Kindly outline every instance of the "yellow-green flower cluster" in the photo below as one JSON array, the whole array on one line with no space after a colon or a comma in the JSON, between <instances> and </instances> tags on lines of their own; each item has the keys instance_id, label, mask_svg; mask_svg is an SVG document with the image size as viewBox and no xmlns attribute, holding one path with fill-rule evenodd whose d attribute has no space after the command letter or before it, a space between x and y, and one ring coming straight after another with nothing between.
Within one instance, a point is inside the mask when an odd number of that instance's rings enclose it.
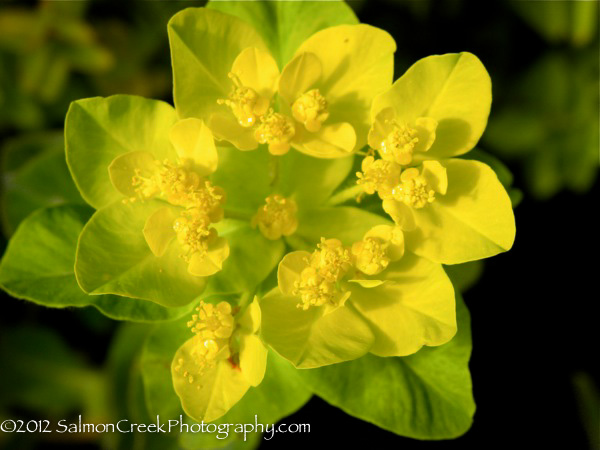
<instances>
[{"instance_id":1,"label":"yellow-green flower cluster","mask_svg":"<svg viewBox=\"0 0 600 450\"><path fill-rule=\"evenodd\" d=\"M474 55L463 53L424 58L392 85L394 41L385 31L363 24L333 26L318 31L297 44L286 60L273 53L256 30L238 18L207 8L189 8L172 17L169 26L174 71L175 107L128 98L94 99L71 108L67 122L68 162L83 196L98 210L81 234L76 265L77 280L86 292L125 295L174 306L173 298L186 289L182 305L204 295L188 325L193 334L178 350L172 365L173 384L187 414L198 420L212 421L222 416L252 387L262 382L268 346L299 368L312 368L355 359L369 353L383 357L406 356L425 346L446 344L456 334L455 290L440 264L455 264L491 256L511 247L516 230L509 198L493 171L483 163L458 157L474 147L485 128L491 101L491 84L485 68ZM378 215L343 202L358 192L379 197L385 214ZM337 191L352 170L356 153L365 156L350 195ZM97 138L91 152L82 145L81 131L73 132L76 120ZM124 249L110 254L105 248L121 243ZM97 124L103 122L113 127L110 136ZM267 277L277 268L277 286ZM144 139L131 137L143 128ZM227 301L211 301L227 294Z\"/></svg>"}]
</instances>

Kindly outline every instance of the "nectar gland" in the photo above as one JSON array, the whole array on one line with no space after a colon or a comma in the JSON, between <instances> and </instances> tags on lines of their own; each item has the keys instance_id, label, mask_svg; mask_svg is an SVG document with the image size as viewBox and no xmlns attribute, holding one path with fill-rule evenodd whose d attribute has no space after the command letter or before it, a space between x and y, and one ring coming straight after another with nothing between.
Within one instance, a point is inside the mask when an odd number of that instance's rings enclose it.
<instances>
[{"instance_id":1,"label":"nectar gland","mask_svg":"<svg viewBox=\"0 0 600 450\"><path fill-rule=\"evenodd\" d=\"M318 89L311 89L299 97L292 105L292 114L295 120L303 124L309 132L316 132L320 130L322 124L329 116L328 107L328 103Z\"/></svg>"},{"instance_id":2,"label":"nectar gland","mask_svg":"<svg viewBox=\"0 0 600 450\"><path fill-rule=\"evenodd\" d=\"M231 72L228 75L234 84L233 90L230 94L228 99L218 99L217 103L221 105L225 105L229 107L241 126L246 128L251 127L257 123L257 119L268 111L269 104L269 100L259 95L256 91L249 87L243 85L238 76Z\"/></svg>"},{"instance_id":3,"label":"nectar gland","mask_svg":"<svg viewBox=\"0 0 600 450\"><path fill-rule=\"evenodd\" d=\"M275 112L271 109L268 113L260 117L260 123L255 130L254 136L257 141L262 144L268 144L269 152L275 155L282 155L288 152L290 146L290 142L295 134L295 129L292 120L288 117L280 113Z\"/></svg>"},{"instance_id":4,"label":"nectar gland","mask_svg":"<svg viewBox=\"0 0 600 450\"><path fill-rule=\"evenodd\" d=\"M406 124L392 121L393 127L391 131L380 144L380 150L381 154L384 159L392 160L401 165L407 165L411 163L413 158L413 151L419 140L417 136L417 131Z\"/></svg>"},{"instance_id":5,"label":"nectar gland","mask_svg":"<svg viewBox=\"0 0 600 450\"><path fill-rule=\"evenodd\" d=\"M387 243L382 243L380 239L372 237L368 237L363 240L354 243L352 247L352 255L353 253L356 268L365 274L370 275L374 275L379 273L386 269L390 262L390 259L387 255Z\"/></svg>"},{"instance_id":6,"label":"nectar gland","mask_svg":"<svg viewBox=\"0 0 600 450\"><path fill-rule=\"evenodd\" d=\"M295 232L298 226L297 214L297 206L294 200L275 194L266 198L264 205L260 207L252 219L252 226L257 226L261 232L267 239L274 240L280 239L283 236L290 236Z\"/></svg>"},{"instance_id":7,"label":"nectar gland","mask_svg":"<svg viewBox=\"0 0 600 450\"><path fill-rule=\"evenodd\" d=\"M372 156L368 156L364 158L361 166L362 172L356 172L357 179L357 184L362 185L366 194L372 194L377 192L382 199L391 197L393 187L397 185L400 179L401 169L399 165L394 162L382 159L376 159Z\"/></svg>"}]
</instances>

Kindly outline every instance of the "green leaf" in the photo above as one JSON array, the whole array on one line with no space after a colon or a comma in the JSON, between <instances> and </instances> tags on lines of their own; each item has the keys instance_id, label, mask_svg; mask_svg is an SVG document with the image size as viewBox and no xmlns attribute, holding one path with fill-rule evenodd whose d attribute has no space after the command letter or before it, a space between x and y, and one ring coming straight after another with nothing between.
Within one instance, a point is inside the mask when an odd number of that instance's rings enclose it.
<instances>
[{"instance_id":1,"label":"green leaf","mask_svg":"<svg viewBox=\"0 0 600 450\"><path fill-rule=\"evenodd\" d=\"M468 363L472 345L471 341L469 312L463 302L457 298L458 333L450 342L440 347L426 348L411 356L382 358L369 355L354 361L299 372L306 383L315 393L333 405L354 416L400 435L420 439L450 439L461 435L469 429L475 409Z\"/></svg>"},{"instance_id":2,"label":"green leaf","mask_svg":"<svg viewBox=\"0 0 600 450\"><path fill-rule=\"evenodd\" d=\"M230 254L223 264L223 269L211 278L205 294L220 293L251 292L267 277L280 261L285 250L285 246L282 240L270 240L264 237L257 228L253 228L246 222L234 220L225 220L215 225L221 236L228 240L230 248Z\"/></svg>"},{"instance_id":3,"label":"green leaf","mask_svg":"<svg viewBox=\"0 0 600 450\"><path fill-rule=\"evenodd\" d=\"M226 191L226 201L224 207L226 212L233 213L235 217L242 217L249 220L257 211L260 206L264 204L266 198L271 192L271 180L275 169L273 164L276 160L271 157L266 148L260 148L254 151L243 152L231 147L218 147L219 168L210 178L214 185L221 187Z\"/></svg>"},{"instance_id":4,"label":"green leaf","mask_svg":"<svg viewBox=\"0 0 600 450\"><path fill-rule=\"evenodd\" d=\"M2 188L1 201L3 226L5 233L9 235L13 233L19 223L32 212L38 208L67 203L80 204L84 202L72 181L65 159L63 136L58 133L45 133L34 135L27 135L10 140L3 148L2 175Z\"/></svg>"},{"instance_id":5,"label":"green leaf","mask_svg":"<svg viewBox=\"0 0 600 450\"><path fill-rule=\"evenodd\" d=\"M77 248L75 271L78 283L85 292L92 294L112 294L152 301L167 307L187 305L201 294L206 284L206 278L196 277L188 273L188 264L180 257L181 249L177 242L173 241L162 256L158 257L152 253L144 236L143 231L146 222L153 212L164 206L165 202L153 201L125 203L120 201L96 211L81 232Z\"/></svg>"},{"instance_id":6,"label":"green leaf","mask_svg":"<svg viewBox=\"0 0 600 450\"><path fill-rule=\"evenodd\" d=\"M259 32L281 68L290 60L299 46L309 37L318 31L325 28L345 24L357 24L358 20L350 7L343 1L318 2L258 1L241 2L221 1L210 1L207 7L233 15L249 23Z\"/></svg>"},{"instance_id":7,"label":"green leaf","mask_svg":"<svg viewBox=\"0 0 600 450\"><path fill-rule=\"evenodd\" d=\"M464 293L476 284L482 276L484 267L484 261L480 260L460 264L444 266L444 269L452 282L454 288L462 293Z\"/></svg>"},{"instance_id":8,"label":"green leaf","mask_svg":"<svg viewBox=\"0 0 600 450\"><path fill-rule=\"evenodd\" d=\"M96 209L104 207L124 197L113 187L109 177L108 167L117 156L133 151L147 151L153 154L157 160L175 159L175 151L169 140L170 129L177 119L176 113L172 106L164 102L127 95L118 95L105 98L98 97L79 100L72 103L67 114L65 124L65 135L67 162L74 180L83 198Z\"/></svg>"},{"instance_id":9,"label":"green leaf","mask_svg":"<svg viewBox=\"0 0 600 450\"><path fill-rule=\"evenodd\" d=\"M299 226L296 235L309 244L309 248L314 250L321 237L330 238L335 238L341 240L344 245L352 245L354 242L362 240L364 234L376 225L386 224L390 224L389 220L381 216L350 206L341 206L339 207L326 207L305 211L305 213L299 216Z\"/></svg>"},{"instance_id":10,"label":"green leaf","mask_svg":"<svg viewBox=\"0 0 600 450\"><path fill-rule=\"evenodd\" d=\"M294 198L300 210L312 209L326 202L335 190L349 175L353 164L353 157L346 157L329 160L308 156L296 151L291 151L279 158L278 191L285 196Z\"/></svg>"},{"instance_id":11,"label":"green leaf","mask_svg":"<svg viewBox=\"0 0 600 450\"><path fill-rule=\"evenodd\" d=\"M109 317L117 320L148 321L170 320L188 312L190 308L165 308L148 301L111 295L90 296L84 293L79 287L75 278L74 269L77 239L86 221L93 212L88 206L63 205L37 211L23 221L11 239L0 265L0 286L14 297L31 301L44 306L57 308L93 306Z\"/></svg>"},{"instance_id":12,"label":"green leaf","mask_svg":"<svg viewBox=\"0 0 600 450\"><path fill-rule=\"evenodd\" d=\"M312 395L305 387L296 370L287 362L272 352L269 352L265 377L260 385L255 388L250 388L244 397L226 414L214 423L216 424L229 423L235 424L254 423L256 414L260 423L268 424L276 422L299 409ZM148 407L151 416L160 415L162 420L179 419L179 415L183 413L171 379L171 362L179 346L192 336L185 319L159 325L148 338L142 354L141 365ZM200 433L186 433L181 435L180 442L185 448L220 447L240 441L244 436L235 435L231 428L229 438L225 439L216 439L216 434ZM189 424L196 423L190 420Z\"/></svg>"},{"instance_id":13,"label":"green leaf","mask_svg":"<svg viewBox=\"0 0 600 450\"><path fill-rule=\"evenodd\" d=\"M3 361L2 380L0 387L0 408L23 408L35 410L46 418L62 418L74 411L81 411L92 422L105 419L108 415L110 406L107 400L108 385L102 373L92 368L85 360L75 353L51 330L42 328L25 327L16 329L3 329L0 341L0 357Z\"/></svg>"}]
</instances>

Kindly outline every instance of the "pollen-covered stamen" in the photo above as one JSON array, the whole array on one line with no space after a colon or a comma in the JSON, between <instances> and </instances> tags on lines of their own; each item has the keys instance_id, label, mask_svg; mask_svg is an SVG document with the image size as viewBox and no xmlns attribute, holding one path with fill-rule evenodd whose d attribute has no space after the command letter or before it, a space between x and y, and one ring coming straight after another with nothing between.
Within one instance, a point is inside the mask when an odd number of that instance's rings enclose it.
<instances>
[{"instance_id":1,"label":"pollen-covered stamen","mask_svg":"<svg viewBox=\"0 0 600 450\"><path fill-rule=\"evenodd\" d=\"M417 131L406 124L394 121L392 130L380 144L380 151L383 158L393 160L399 164L406 165L411 163L414 149L418 142Z\"/></svg>"},{"instance_id":2,"label":"pollen-covered stamen","mask_svg":"<svg viewBox=\"0 0 600 450\"><path fill-rule=\"evenodd\" d=\"M292 105L292 115L297 121L303 123L306 129L311 132L316 132L320 130L322 124L329 116L328 107L328 103L318 89L311 89L299 97Z\"/></svg>"},{"instance_id":3,"label":"pollen-covered stamen","mask_svg":"<svg viewBox=\"0 0 600 450\"><path fill-rule=\"evenodd\" d=\"M268 143L270 153L277 155L286 154L290 147L290 142L295 134L295 129L291 118L279 113L274 112L271 108L268 113L260 117L261 122L257 127L254 133L255 139L262 144Z\"/></svg>"},{"instance_id":4,"label":"pollen-covered stamen","mask_svg":"<svg viewBox=\"0 0 600 450\"><path fill-rule=\"evenodd\" d=\"M267 111L269 104L269 100L259 95L256 91L249 87L243 85L238 76L231 72L227 75L234 82L234 87L228 99L218 99L217 104L223 104L229 107L241 126L246 127L250 127L256 124L259 116L263 115Z\"/></svg>"},{"instance_id":5,"label":"pollen-covered stamen","mask_svg":"<svg viewBox=\"0 0 600 450\"><path fill-rule=\"evenodd\" d=\"M216 240L218 236L216 230L210 227L210 219L204 215L187 214L190 217L182 216L176 219L174 223L173 228L176 233L177 239L181 246L183 253L179 256L189 263L191 256L197 253L204 255L208 250L209 245Z\"/></svg>"},{"instance_id":6,"label":"pollen-covered stamen","mask_svg":"<svg viewBox=\"0 0 600 450\"><path fill-rule=\"evenodd\" d=\"M374 275L381 272L389 265L390 261L386 251L387 244L376 238L372 237L368 237L363 240L354 243L351 250L355 260L355 267L367 275Z\"/></svg>"},{"instance_id":7,"label":"pollen-covered stamen","mask_svg":"<svg viewBox=\"0 0 600 450\"><path fill-rule=\"evenodd\" d=\"M275 194L266 198L264 205L260 207L252 219L252 226L257 226L261 232L267 239L276 240L284 236L291 236L296 230L298 225L297 214L297 206L294 200Z\"/></svg>"},{"instance_id":8,"label":"pollen-covered stamen","mask_svg":"<svg viewBox=\"0 0 600 450\"><path fill-rule=\"evenodd\" d=\"M204 181L200 187L190 192L182 205L192 209L196 215L205 215L214 223L220 221L223 216L222 206L225 201L225 192L222 188L215 186L209 181Z\"/></svg>"},{"instance_id":9,"label":"pollen-covered stamen","mask_svg":"<svg viewBox=\"0 0 600 450\"><path fill-rule=\"evenodd\" d=\"M327 239L322 238L315 251L306 259L307 267L303 269L298 280L294 284L293 295L300 296L301 302L297 306L305 311L312 306L321 306L327 304L335 305L342 292L338 283L351 268L351 255L349 250L337 239Z\"/></svg>"},{"instance_id":10,"label":"pollen-covered stamen","mask_svg":"<svg viewBox=\"0 0 600 450\"><path fill-rule=\"evenodd\" d=\"M382 199L391 197L392 188L397 185L400 178L401 169L399 165L394 162L381 159L376 159L372 156L366 156L361 164L362 172L356 172L357 179L357 183L362 186L367 194L372 194L377 192Z\"/></svg>"},{"instance_id":11,"label":"pollen-covered stamen","mask_svg":"<svg viewBox=\"0 0 600 450\"><path fill-rule=\"evenodd\" d=\"M157 169L151 175L147 176L144 175L142 170L138 168L134 169L134 174L131 179L131 183L138 198L142 201L149 199L160 194L159 174L163 164L157 160L153 162ZM136 197L129 199L131 201L135 201Z\"/></svg>"},{"instance_id":12,"label":"pollen-covered stamen","mask_svg":"<svg viewBox=\"0 0 600 450\"><path fill-rule=\"evenodd\" d=\"M227 302L223 301L216 305L201 301L198 307L194 309L198 312L192 316L192 320L187 323L192 332L204 339L226 339L230 337L233 331L234 322L231 305Z\"/></svg>"},{"instance_id":13,"label":"pollen-covered stamen","mask_svg":"<svg viewBox=\"0 0 600 450\"><path fill-rule=\"evenodd\" d=\"M393 189L392 194L394 199L404 202L405 204L414 208L422 208L435 200L435 191L429 188L425 179L416 168L405 169L401 176L401 183Z\"/></svg>"},{"instance_id":14,"label":"pollen-covered stamen","mask_svg":"<svg viewBox=\"0 0 600 450\"><path fill-rule=\"evenodd\" d=\"M157 174L158 186L160 190L160 194L170 202L177 205L183 205L188 201L189 195L195 191L200 186L201 178L198 174L182 165L172 165L169 161L165 160L162 164Z\"/></svg>"},{"instance_id":15,"label":"pollen-covered stamen","mask_svg":"<svg viewBox=\"0 0 600 450\"><path fill-rule=\"evenodd\" d=\"M177 365L174 367L175 371L185 378L191 385L194 381L194 377L187 371L182 371L184 365L191 368L197 376L202 376L204 372L214 366L218 358L226 358L229 352L221 352L229 346L228 341L232 334L234 329L234 319L232 313L232 309L229 303L222 301L217 306L201 301L198 307L195 308L197 313L192 315L192 320L188 321L187 325L195 335L193 339L194 345L191 352L191 356L193 359L193 365L181 358L177 361Z\"/></svg>"}]
</instances>

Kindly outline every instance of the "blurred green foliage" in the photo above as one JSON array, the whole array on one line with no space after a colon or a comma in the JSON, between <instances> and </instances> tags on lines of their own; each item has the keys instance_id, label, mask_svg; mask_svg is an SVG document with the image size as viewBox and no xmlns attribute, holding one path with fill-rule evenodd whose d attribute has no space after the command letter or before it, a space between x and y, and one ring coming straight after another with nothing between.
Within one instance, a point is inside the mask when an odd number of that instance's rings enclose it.
<instances>
[{"instance_id":1,"label":"blurred green foliage","mask_svg":"<svg viewBox=\"0 0 600 450\"><path fill-rule=\"evenodd\" d=\"M514 74L514 81L509 88L505 85L500 102L501 106L492 113L484 138L485 145L507 161L518 162L523 168L523 176L527 191L536 198L547 199L565 189L581 193L588 191L596 179L599 166L600 137L599 132L599 79L598 2L567 2L563 1L543 2L513 1L509 3L519 15L552 46L520 73Z\"/></svg>"}]
</instances>

